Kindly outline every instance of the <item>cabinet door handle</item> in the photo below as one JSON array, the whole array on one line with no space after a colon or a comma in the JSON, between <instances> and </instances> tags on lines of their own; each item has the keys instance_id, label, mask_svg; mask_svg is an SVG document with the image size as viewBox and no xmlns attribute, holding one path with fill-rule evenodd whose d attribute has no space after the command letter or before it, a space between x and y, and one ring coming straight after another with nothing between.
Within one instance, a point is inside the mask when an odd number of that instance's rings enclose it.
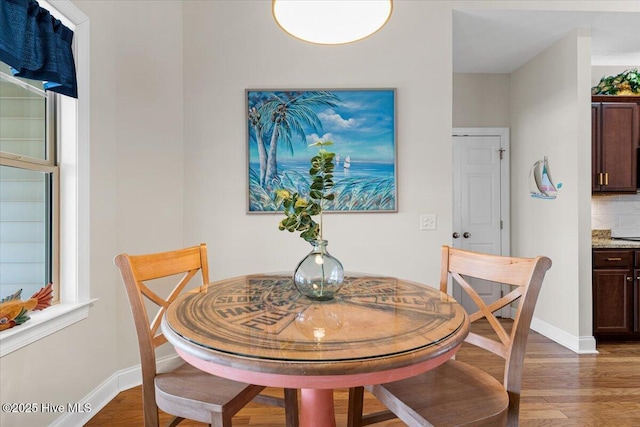
<instances>
[{"instance_id":1,"label":"cabinet door handle","mask_svg":"<svg viewBox=\"0 0 640 427\"><path fill-rule=\"evenodd\" d=\"M627 277L627 281L631 282L633 279L632 277Z\"/></svg>"},{"instance_id":2,"label":"cabinet door handle","mask_svg":"<svg viewBox=\"0 0 640 427\"><path fill-rule=\"evenodd\" d=\"M620 261L623 259L619 257L610 257L612 258L607 258L607 261Z\"/></svg>"},{"instance_id":3,"label":"cabinet door handle","mask_svg":"<svg viewBox=\"0 0 640 427\"><path fill-rule=\"evenodd\" d=\"M604 185L609 185L608 173L604 173L605 181Z\"/></svg>"},{"instance_id":4,"label":"cabinet door handle","mask_svg":"<svg viewBox=\"0 0 640 427\"><path fill-rule=\"evenodd\" d=\"M599 185L603 185L603 173L599 173L598 176L598 183Z\"/></svg>"}]
</instances>

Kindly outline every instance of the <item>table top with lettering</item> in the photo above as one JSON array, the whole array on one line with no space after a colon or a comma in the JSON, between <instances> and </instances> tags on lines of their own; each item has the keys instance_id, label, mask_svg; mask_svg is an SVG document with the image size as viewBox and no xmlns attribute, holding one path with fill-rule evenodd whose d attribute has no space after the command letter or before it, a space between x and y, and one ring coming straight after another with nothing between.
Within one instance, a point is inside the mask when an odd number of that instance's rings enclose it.
<instances>
[{"instance_id":1,"label":"table top with lettering","mask_svg":"<svg viewBox=\"0 0 640 427\"><path fill-rule=\"evenodd\" d=\"M254 368L258 365L264 365L265 371L287 373L284 362L305 364L309 374L331 374L331 362L341 362L340 372L344 372L344 363L353 362L350 372L360 372L359 363L380 360L388 368L396 368L428 359L460 343L468 332L468 320L464 309L449 296L432 287L391 277L347 274L342 288L334 300L320 302L309 300L297 291L290 275L252 275L223 280L210 284L204 292L183 294L167 308L165 324L192 347L200 347L203 351L216 354L216 361L238 367L243 366L243 360Z\"/></svg>"}]
</instances>

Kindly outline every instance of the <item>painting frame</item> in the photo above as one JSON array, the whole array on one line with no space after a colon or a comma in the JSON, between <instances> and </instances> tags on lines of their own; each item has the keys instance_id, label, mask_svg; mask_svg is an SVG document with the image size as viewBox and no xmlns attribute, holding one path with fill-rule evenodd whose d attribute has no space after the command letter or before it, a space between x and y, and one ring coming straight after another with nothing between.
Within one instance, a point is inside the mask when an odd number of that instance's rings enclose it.
<instances>
[{"instance_id":1,"label":"painting frame","mask_svg":"<svg viewBox=\"0 0 640 427\"><path fill-rule=\"evenodd\" d=\"M397 88L367 88L359 89L343 88L339 89L245 89L247 205L245 210L249 214L273 213L279 211L276 190L284 189L304 195L309 183L310 160L319 150L313 143L332 141L325 149L336 153L334 180L335 201L322 209L328 213L398 213Z\"/></svg>"}]
</instances>

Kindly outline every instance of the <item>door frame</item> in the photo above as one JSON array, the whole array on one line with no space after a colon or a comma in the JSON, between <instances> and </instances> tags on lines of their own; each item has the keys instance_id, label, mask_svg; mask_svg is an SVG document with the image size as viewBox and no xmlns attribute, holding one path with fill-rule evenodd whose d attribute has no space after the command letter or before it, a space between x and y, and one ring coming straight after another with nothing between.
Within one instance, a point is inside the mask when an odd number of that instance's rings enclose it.
<instances>
[{"instance_id":1,"label":"door frame","mask_svg":"<svg viewBox=\"0 0 640 427\"><path fill-rule=\"evenodd\" d=\"M456 127L452 129L452 149L453 147L453 138L467 136L471 137L478 136L496 136L500 138L500 147L503 152L503 159L500 163L500 192L501 194L500 215L502 222L502 226L500 234L500 256L511 256L510 247L510 141L509 128L501 127L488 127L484 128L472 127ZM508 306L498 311L501 317L512 318L512 313ZM455 225L456 217L455 212L452 212L453 225ZM503 292L509 292L508 286L502 285ZM453 292L452 288L449 292ZM460 298L460 294L456 297Z\"/></svg>"}]
</instances>

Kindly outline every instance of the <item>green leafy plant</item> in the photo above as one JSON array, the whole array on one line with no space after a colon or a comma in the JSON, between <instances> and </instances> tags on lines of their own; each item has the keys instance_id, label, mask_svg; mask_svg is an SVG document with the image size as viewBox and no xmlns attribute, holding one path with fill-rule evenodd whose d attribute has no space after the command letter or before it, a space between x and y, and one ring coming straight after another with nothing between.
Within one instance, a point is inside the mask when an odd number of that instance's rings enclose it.
<instances>
[{"instance_id":1,"label":"green leafy plant","mask_svg":"<svg viewBox=\"0 0 640 427\"><path fill-rule=\"evenodd\" d=\"M333 201L335 197L332 191L334 185L333 178L335 166L334 161L335 153L325 150L325 146L334 145L331 141L313 143L309 146L320 146L319 153L310 159L311 166L309 172L311 180L308 193L304 195L297 192L292 193L285 189L276 190L277 199L283 209L285 216L280 222L278 228L292 232L299 231L302 238L307 241L322 240L322 214L325 201ZM312 217L320 214L320 223L316 222Z\"/></svg>"},{"instance_id":2,"label":"green leafy plant","mask_svg":"<svg viewBox=\"0 0 640 427\"><path fill-rule=\"evenodd\" d=\"M615 76L603 77L598 84L592 88L592 95L635 95L640 94L640 74L637 69L629 69Z\"/></svg>"}]
</instances>

